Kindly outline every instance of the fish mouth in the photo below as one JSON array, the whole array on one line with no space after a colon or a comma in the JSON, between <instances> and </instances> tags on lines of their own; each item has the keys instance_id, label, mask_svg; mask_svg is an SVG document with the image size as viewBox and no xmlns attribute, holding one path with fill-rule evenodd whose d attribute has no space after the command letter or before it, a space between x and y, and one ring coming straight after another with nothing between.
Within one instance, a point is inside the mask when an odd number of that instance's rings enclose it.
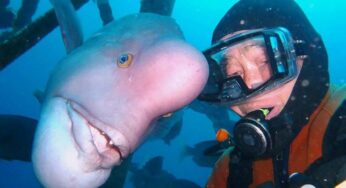
<instances>
[{"instance_id":1,"label":"fish mouth","mask_svg":"<svg viewBox=\"0 0 346 188\"><path fill-rule=\"evenodd\" d=\"M72 136L80 152L86 155L87 159L92 156L96 157L98 162L100 166L104 168L110 168L115 165L119 165L130 153L129 142L121 132L110 126L98 119L89 112L81 105L75 101L68 99L64 99L66 103L66 107L71 121L72 131Z\"/></svg>"}]
</instances>

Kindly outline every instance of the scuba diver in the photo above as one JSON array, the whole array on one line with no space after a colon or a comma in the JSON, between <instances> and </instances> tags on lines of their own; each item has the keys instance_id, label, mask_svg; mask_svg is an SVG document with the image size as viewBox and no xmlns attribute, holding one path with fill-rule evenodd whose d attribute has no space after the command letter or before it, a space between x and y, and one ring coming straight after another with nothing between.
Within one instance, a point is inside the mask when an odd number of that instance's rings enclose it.
<instances>
[{"instance_id":1,"label":"scuba diver","mask_svg":"<svg viewBox=\"0 0 346 188\"><path fill-rule=\"evenodd\" d=\"M227 150L216 163L212 173L208 180L206 187L210 188L237 187L243 188L248 187L300 187L306 185L313 187L333 187L343 182L346 178L346 87L338 87L330 85L329 80L327 52L321 37L314 28L296 2L291 0L276 1L260 0L240 0L224 16L214 30L212 40L213 45L203 52L210 66L210 76L207 84L199 99L222 105L228 106L242 118L234 125L233 133L228 140L235 149Z\"/></svg>"}]
</instances>

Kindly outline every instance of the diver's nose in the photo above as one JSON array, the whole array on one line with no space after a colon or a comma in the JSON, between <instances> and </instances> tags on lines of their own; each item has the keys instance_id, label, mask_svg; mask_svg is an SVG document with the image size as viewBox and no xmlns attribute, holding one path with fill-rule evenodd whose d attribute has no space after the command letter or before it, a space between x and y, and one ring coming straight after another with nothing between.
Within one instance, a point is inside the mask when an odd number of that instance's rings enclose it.
<instances>
[{"instance_id":1,"label":"diver's nose","mask_svg":"<svg viewBox=\"0 0 346 188\"><path fill-rule=\"evenodd\" d=\"M249 89L254 89L258 87L264 83L265 81L265 79L263 78L261 73L259 69L255 67L248 66L244 69L244 73L243 78L245 83Z\"/></svg>"}]
</instances>

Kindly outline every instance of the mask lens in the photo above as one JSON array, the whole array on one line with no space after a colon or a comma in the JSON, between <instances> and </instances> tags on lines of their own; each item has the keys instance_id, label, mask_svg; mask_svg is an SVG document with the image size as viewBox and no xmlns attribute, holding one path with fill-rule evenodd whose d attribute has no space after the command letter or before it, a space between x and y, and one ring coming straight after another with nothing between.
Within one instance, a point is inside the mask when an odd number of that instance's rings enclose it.
<instances>
[{"instance_id":1,"label":"mask lens","mask_svg":"<svg viewBox=\"0 0 346 188\"><path fill-rule=\"evenodd\" d=\"M229 78L235 76L241 76L248 89L255 89L263 84L269 80L272 76L271 65L269 64L269 60L264 39L261 35L256 37L241 41L226 48L217 53L211 55L212 59L219 64L222 74L224 78Z\"/></svg>"},{"instance_id":2,"label":"mask lens","mask_svg":"<svg viewBox=\"0 0 346 188\"><path fill-rule=\"evenodd\" d=\"M228 79L223 85L221 100L224 101L226 101L236 99L241 97L244 93L242 88L240 84L237 80L232 79Z\"/></svg>"},{"instance_id":3,"label":"mask lens","mask_svg":"<svg viewBox=\"0 0 346 188\"><path fill-rule=\"evenodd\" d=\"M289 33L285 28L279 28L250 31L231 36L222 40L204 52L209 64L210 75L206 86L199 98L206 101L222 103L229 105L236 104L256 95L272 89L285 83L296 76L296 57L292 39Z\"/></svg>"},{"instance_id":4,"label":"mask lens","mask_svg":"<svg viewBox=\"0 0 346 188\"><path fill-rule=\"evenodd\" d=\"M236 98L240 97L242 93L242 89L238 82L235 80L230 80L228 81L224 84L223 91L227 93L224 93L228 95L232 98Z\"/></svg>"}]
</instances>

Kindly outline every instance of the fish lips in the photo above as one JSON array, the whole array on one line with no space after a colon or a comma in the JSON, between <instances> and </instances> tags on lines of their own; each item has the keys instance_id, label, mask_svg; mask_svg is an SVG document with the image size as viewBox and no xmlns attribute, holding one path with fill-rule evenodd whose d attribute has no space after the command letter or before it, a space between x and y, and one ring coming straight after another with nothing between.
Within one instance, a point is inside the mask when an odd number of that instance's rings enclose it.
<instances>
[{"instance_id":1,"label":"fish lips","mask_svg":"<svg viewBox=\"0 0 346 188\"><path fill-rule=\"evenodd\" d=\"M72 131L72 136L75 142L79 152L84 158L89 159L94 161L98 161L98 165L103 168L111 168L115 165L119 165L123 159L127 157L131 151L130 146L128 141L123 134L114 128L104 123L100 120L95 117L89 112L80 104L70 99L64 99L66 102L66 106L69 117L71 121Z\"/></svg>"}]
</instances>

